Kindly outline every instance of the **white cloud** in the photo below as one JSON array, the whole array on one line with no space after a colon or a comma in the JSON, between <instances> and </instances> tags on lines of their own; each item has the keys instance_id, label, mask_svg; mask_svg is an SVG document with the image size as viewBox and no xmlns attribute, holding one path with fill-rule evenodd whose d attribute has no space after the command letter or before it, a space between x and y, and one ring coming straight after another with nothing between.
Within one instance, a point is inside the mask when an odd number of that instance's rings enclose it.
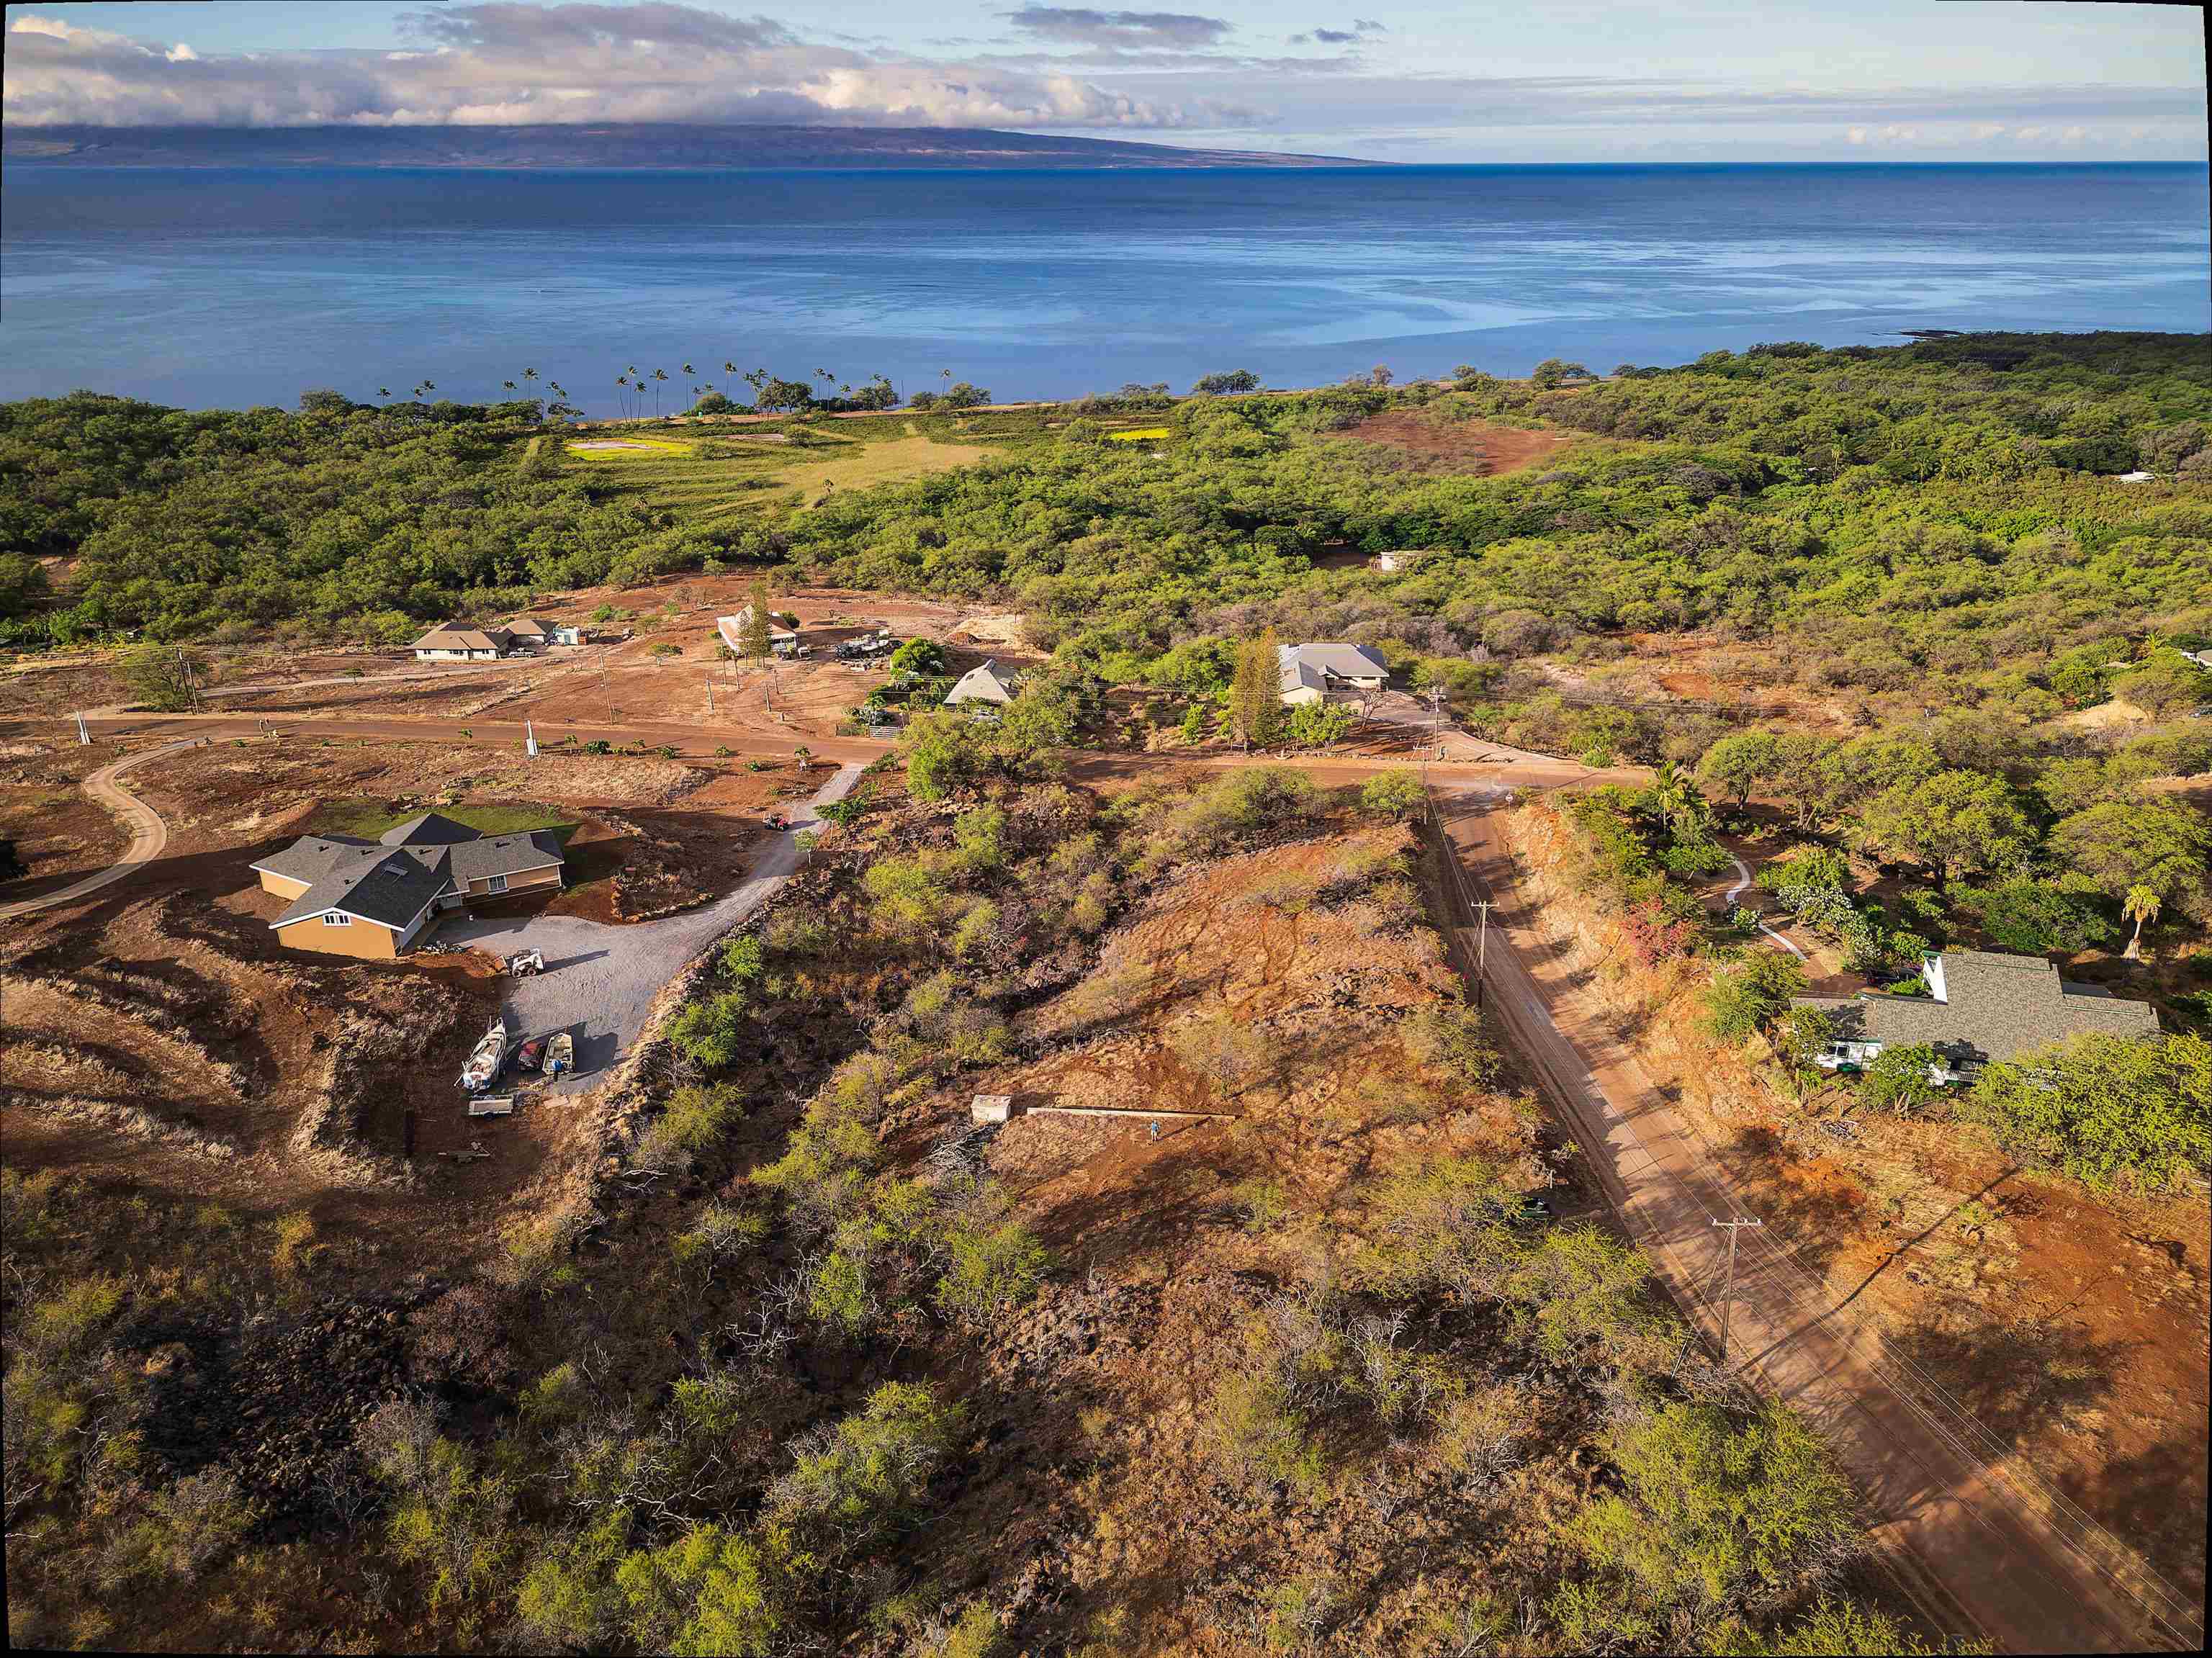
<instances>
[{"instance_id":1,"label":"white cloud","mask_svg":"<svg viewBox=\"0 0 2212 1658\"><path fill-rule=\"evenodd\" d=\"M496 0L415 15L407 21L431 49L402 52L340 51L198 55L182 45L167 52L114 33L27 14L13 20L5 68L4 118L11 127L63 125L266 126L580 124L615 121L692 123L822 122L867 125L1176 128L1195 119L1245 118L1247 112L1176 95L1139 96L1048 69L928 59L808 42L771 18L739 18L678 3L528 5Z\"/></svg>"}]
</instances>

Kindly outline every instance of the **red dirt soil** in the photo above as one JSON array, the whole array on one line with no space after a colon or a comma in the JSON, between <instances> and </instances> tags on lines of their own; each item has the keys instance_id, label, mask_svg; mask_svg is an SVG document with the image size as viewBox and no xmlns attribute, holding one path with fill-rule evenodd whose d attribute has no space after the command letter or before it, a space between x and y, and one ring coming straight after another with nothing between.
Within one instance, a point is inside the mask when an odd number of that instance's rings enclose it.
<instances>
[{"instance_id":1,"label":"red dirt soil","mask_svg":"<svg viewBox=\"0 0 2212 1658\"><path fill-rule=\"evenodd\" d=\"M1365 442L1395 450L1430 470L1501 477L1525 468L1559 452L1583 435L1573 432L1522 429L1475 421L1442 424L1410 411L1392 411L1370 416L1349 429L1348 435Z\"/></svg>"}]
</instances>

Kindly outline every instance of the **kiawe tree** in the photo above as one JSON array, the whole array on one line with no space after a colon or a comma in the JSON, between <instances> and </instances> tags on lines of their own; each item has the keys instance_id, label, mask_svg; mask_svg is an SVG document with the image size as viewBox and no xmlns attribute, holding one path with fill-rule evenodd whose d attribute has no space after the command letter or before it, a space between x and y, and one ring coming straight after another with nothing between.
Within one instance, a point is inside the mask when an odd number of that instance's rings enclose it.
<instances>
[{"instance_id":1,"label":"kiawe tree","mask_svg":"<svg viewBox=\"0 0 2212 1658\"><path fill-rule=\"evenodd\" d=\"M1867 807L1861 823L1867 839L1886 851L1924 864L1939 884L1956 875L2019 864L2034 845L2033 833L2012 789L2002 780L1977 772L1948 769L1923 780L1900 783L1881 792Z\"/></svg>"}]
</instances>

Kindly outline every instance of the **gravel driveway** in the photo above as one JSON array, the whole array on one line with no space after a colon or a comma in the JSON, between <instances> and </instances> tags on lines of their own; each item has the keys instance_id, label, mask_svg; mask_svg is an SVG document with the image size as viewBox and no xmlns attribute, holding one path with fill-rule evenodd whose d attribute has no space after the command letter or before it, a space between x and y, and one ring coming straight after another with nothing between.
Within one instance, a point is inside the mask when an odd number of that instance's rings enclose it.
<instances>
[{"instance_id":1,"label":"gravel driveway","mask_svg":"<svg viewBox=\"0 0 2212 1658\"><path fill-rule=\"evenodd\" d=\"M568 1029L575 1038L576 1072L551 1085L556 1092L578 1091L591 1085L594 1077L625 1056L638 1036L653 999L698 953L763 905L799 866L795 832L820 823L816 808L843 799L860 777L862 766L848 763L793 816L793 830L775 835L738 889L709 906L648 922L619 926L558 915L487 918L449 917L438 930L440 943L478 946L503 957L537 948L545 957L544 974L511 981L502 1010L513 1040Z\"/></svg>"}]
</instances>

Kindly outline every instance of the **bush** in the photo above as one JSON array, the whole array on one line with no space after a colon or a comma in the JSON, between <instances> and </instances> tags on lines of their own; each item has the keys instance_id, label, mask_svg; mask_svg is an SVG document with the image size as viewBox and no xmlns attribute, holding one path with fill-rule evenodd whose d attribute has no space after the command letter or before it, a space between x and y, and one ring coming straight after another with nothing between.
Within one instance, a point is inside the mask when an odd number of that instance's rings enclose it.
<instances>
[{"instance_id":1,"label":"bush","mask_svg":"<svg viewBox=\"0 0 2212 1658\"><path fill-rule=\"evenodd\" d=\"M2112 926L2091 899L2063 890L2048 882L2025 878L1988 887L1953 887L1948 893L1959 908L1976 920L1996 948L2021 954L2071 953L2105 944L2114 935Z\"/></svg>"},{"instance_id":2,"label":"bush","mask_svg":"<svg viewBox=\"0 0 2212 1658\"><path fill-rule=\"evenodd\" d=\"M1694 1402L1662 1405L1645 1423L1617 1429L1606 1442L1626 1490L1596 1498L1573 1522L1569 1533L1594 1566L1625 1577L1637 1599L1657 1609L1684 1608L1694 1617L1712 1613L1749 1595L1798 1593L1829 1580L1861 1544L1852 1491L1812 1429L1778 1402L1770 1402L1748 1420L1735 1418L1717 1406Z\"/></svg>"},{"instance_id":3,"label":"bush","mask_svg":"<svg viewBox=\"0 0 2212 1658\"><path fill-rule=\"evenodd\" d=\"M1941 1055L1928 1043L1887 1047L1870 1062L1859 1085L1858 1097L1870 1108L1901 1116L1915 1115L1942 1096L1942 1087L1930 1078L1930 1067L1941 1063Z\"/></svg>"},{"instance_id":4,"label":"bush","mask_svg":"<svg viewBox=\"0 0 2212 1658\"><path fill-rule=\"evenodd\" d=\"M2185 1174L2212 1175L2212 1042L2191 1034L2140 1039L2088 1032L1987 1066L1959 1107L1959 1114L1987 1124L2010 1152L2039 1166L2058 1169L2095 1187L2134 1181L2154 1187L2172 1187Z\"/></svg>"},{"instance_id":5,"label":"bush","mask_svg":"<svg viewBox=\"0 0 2212 1658\"><path fill-rule=\"evenodd\" d=\"M1496 1049L1487 1042L1480 1014L1471 1009L1433 1003L1419 1008L1405 1020L1403 1027L1407 1050L1417 1061L1445 1072L1456 1081L1476 1088L1487 1088L1495 1083L1502 1063Z\"/></svg>"},{"instance_id":6,"label":"bush","mask_svg":"<svg viewBox=\"0 0 2212 1658\"><path fill-rule=\"evenodd\" d=\"M958 1405L941 1403L926 1385L893 1382L877 1388L862 1410L801 1440L792 1469L775 1482L769 1491L769 1511L773 1519L828 1535L842 1552L863 1549L913 1510L950 1451L963 1416Z\"/></svg>"},{"instance_id":7,"label":"bush","mask_svg":"<svg viewBox=\"0 0 2212 1658\"><path fill-rule=\"evenodd\" d=\"M701 999L687 1005L668 1029L671 1044L696 1064L711 1069L723 1069L736 1065L744 1051L744 1037L750 1010L750 999L745 988L739 987Z\"/></svg>"},{"instance_id":8,"label":"bush","mask_svg":"<svg viewBox=\"0 0 2212 1658\"><path fill-rule=\"evenodd\" d=\"M1002 1312L1027 1300L1035 1293L1048 1257L1043 1245L1023 1226L1010 1223L987 1230L955 1228L945 1240L951 1260L936 1290L936 1302L951 1317L975 1327L987 1327Z\"/></svg>"},{"instance_id":9,"label":"bush","mask_svg":"<svg viewBox=\"0 0 2212 1658\"><path fill-rule=\"evenodd\" d=\"M1372 816L1392 820L1405 820L1418 815L1425 805L1425 794L1417 773L1408 770L1394 770L1377 774L1362 785L1359 795L1361 808Z\"/></svg>"},{"instance_id":10,"label":"bush","mask_svg":"<svg viewBox=\"0 0 2212 1658\"><path fill-rule=\"evenodd\" d=\"M1300 1413L1290 1404L1281 1382L1269 1373L1241 1371L1231 1375L1218 1390L1212 1405L1211 1423L1216 1453L1231 1476L1244 1483L1285 1486L1308 1502L1318 1501L1327 1493L1326 1466L1321 1444L1309 1434Z\"/></svg>"},{"instance_id":11,"label":"bush","mask_svg":"<svg viewBox=\"0 0 2212 1658\"><path fill-rule=\"evenodd\" d=\"M1796 959L1777 952L1757 951L1745 957L1738 964L1717 973L1702 993L1706 1030L1721 1041L1737 1043L1772 1025L1789 1008L1792 998L1803 994L1808 981Z\"/></svg>"},{"instance_id":12,"label":"bush","mask_svg":"<svg viewBox=\"0 0 2212 1658\"><path fill-rule=\"evenodd\" d=\"M1195 793L1170 816L1164 835L1169 849L1190 857L1213 856L1273 830L1308 822L1317 810L1316 790L1311 779L1303 772L1280 768L1252 768L1235 771Z\"/></svg>"}]
</instances>

